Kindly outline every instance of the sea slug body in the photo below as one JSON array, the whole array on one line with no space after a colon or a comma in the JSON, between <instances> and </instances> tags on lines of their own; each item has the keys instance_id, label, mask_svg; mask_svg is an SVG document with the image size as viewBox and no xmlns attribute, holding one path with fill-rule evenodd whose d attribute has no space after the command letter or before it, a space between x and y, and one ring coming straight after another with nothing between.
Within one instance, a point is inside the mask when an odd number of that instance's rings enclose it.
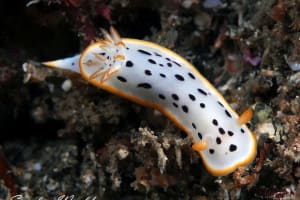
<instances>
[{"instance_id":1,"label":"sea slug body","mask_svg":"<svg viewBox=\"0 0 300 200\"><path fill-rule=\"evenodd\" d=\"M103 30L105 39L97 41L89 46L79 55L73 57L42 63L48 66L71 70L80 74L89 82L103 89L138 103L158 110L164 114L191 137L194 144L192 148L199 153L205 165L209 172L216 176L220 176L228 174L232 172L238 167L247 165L255 158L256 152L256 139L253 133L249 130L245 124L249 121L252 115L251 110L248 110L239 117L222 96L195 68L195 67L179 55L172 51L156 44L149 42L140 40L125 38L121 38L115 30L111 28L109 33Z\"/></svg>"}]
</instances>

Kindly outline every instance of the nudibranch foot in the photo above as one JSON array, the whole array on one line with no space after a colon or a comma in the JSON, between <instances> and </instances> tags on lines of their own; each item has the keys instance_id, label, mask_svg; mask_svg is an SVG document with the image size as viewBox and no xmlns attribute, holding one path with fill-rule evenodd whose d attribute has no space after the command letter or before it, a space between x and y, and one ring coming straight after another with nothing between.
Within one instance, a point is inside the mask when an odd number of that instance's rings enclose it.
<instances>
[{"instance_id":1,"label":"nudibranch foot","mask_svg":"<svg viewBox=\"0 0 300 200\"><path fill-rule=\"evenodd\" d=\"M250 121L251 120L253 115L253 111L252 108L249 108L243 112L238 119L238 123L241 125L243 125Z\"/></svg>"}]
</instances>

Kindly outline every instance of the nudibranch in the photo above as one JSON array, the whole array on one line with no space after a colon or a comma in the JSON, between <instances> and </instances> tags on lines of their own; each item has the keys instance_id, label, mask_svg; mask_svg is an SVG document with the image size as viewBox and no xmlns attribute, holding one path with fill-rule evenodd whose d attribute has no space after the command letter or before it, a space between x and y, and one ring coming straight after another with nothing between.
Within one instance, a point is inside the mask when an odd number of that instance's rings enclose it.
<instances>
[{"instance_id":1,"label":"nudibranch","mask_svg":"<svg viewBox=\"0 0 300 200\"><path fill-rule=\"evenodd\" d=\"M42 63L47 66L71 70L80 74L89 82L96 86L137 103L156 109L167 116L170 119L181 129L191 137L193 144L192 148L200 154L204 164L209 172L216 176L226 175L232 172L238 167L246 166L255 158L257 146L254 134L247 128L246 124L250 119L253 112L249 109L240 116L234 111L219 92L196 69L193 65L176 53L168 49L153 43L141 40L125 38L121 38L114 28L110 28L110 33L102 30L105 39L98 39L87 47L81 54L68 58Z\"/></svg>"}]
</instances>

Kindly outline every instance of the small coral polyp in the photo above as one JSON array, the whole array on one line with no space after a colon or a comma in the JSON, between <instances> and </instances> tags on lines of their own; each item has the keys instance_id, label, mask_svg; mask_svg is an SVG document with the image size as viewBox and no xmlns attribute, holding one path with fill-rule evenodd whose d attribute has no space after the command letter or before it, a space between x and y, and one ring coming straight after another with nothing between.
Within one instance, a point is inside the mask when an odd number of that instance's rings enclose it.
<instances>
[{"instance_id":1,"label":"small coral polyp","mask_svg":"<svg viewBox=\"0 0 300 200\"><path fill-rule=\"evenodd\" d=\"M252 111L248 110L239 117L237 113L233 110L223 97L197 70L193 65L176 53L168 49L153 43L145 41L127 38L121 38L115 29L111 28L109 33L103 30L104 40L97 39L96 42L90 45L79 55L72 57L43 63L48 66L70 70L80 74L89 82L100 88L133 101L140 104L156 109L164 114L191 137L194 144L193 149L199 153L202 158L204 164L209 172L216 176L226 175L234 171L239 167L248 165L255 158L257 146L255 137L245 124L249 121L252 115Z\"/></svg>"}]
</instances>

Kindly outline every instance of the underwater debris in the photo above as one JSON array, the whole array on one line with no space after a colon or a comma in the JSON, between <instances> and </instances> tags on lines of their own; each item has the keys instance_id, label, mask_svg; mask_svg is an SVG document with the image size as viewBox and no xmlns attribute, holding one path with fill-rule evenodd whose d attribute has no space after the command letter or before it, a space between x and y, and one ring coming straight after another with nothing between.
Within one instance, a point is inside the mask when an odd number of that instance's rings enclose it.
<instances>
[{"instance_id":1,"label":"underwater debris","mask_svg":"<svg viewBox=\"0 0 300 200\"><path fill-rule=\"evenodd\" d=\"M61 86L62 90L64 90L66 92L70 91L72 87L72 81L70 79L66 79L62 84Z\"/></svg>"},{"instance_id":2,"label":"underwater debris","mask_svg":"<svg viewBox=\"0 0 300 200\"><path fill-rule=\"evenodd\" d=\"M251 173L244 175L245 171L245 168L239 167L233 174L233 178L234 182L237 187L243 186L247 186L248 189L253 187L256 183L257 182L263 165L263 160L264 162L266 152L270 149L270 145L268 144L264 144L263 148L260 152L259 157Z\"/></svg>"},{"instance_id":3,"label":"underwater debris","mask_svg":"<svg viewBox=\"0 0 300 200\"><path fill-rule=\"evenodd\" d=\"M19 189L16 184L15 179L12 172L11 168L8 162L5 157L2 147L0 145L0 185L4 185L6 187L0 186L0 189L6 190L7 188L7 192L3 191L3 194L7 194L6 196L8 197L13 196L18 194ZM1 197L3 195L0 195L0 199Z\"/></svg>"},{"instance_id":4,"label":"underwater debris","mask_svg":"<svg viewBox=\"0 0 300 200\"><path fill-rule=\"evenodd\" d=\"M182 150L187 149L190 153L194 152L190 149L191 142L191 138L187 137L183 139L176 134L172 133L178 131L167 129L162 132L158 134L158 136L155 135L154 131L153 131L147 127L140 127L137 134L136 132L131 139L131 143L138 147L138 151L144 156L142 162L144 162L144 165L146 168L156 166L151 162L157 162L157 168L159 168L161 174L165 173L167 165L167 161L171 162L175 161L179 169L181 169L183 165ZM157 156L157 161L150 161L147 155L152 157L153 152L155 152ZM150 149L146 148L150 143Z\"/></svg>"},{"instance_id":5,"label":"underwater debris","mask_svg":"<svg viewBox=\"0 0 300 200\"><path fill-rule=\"evenodd\" d=\"M295 185L292 185L288 186L280 188L270 188L262 187L256 190L254 194L254 195L256 198L263 199L282 200L290 200L294 199L296 200L296 189Z\"/></svg>"},{"instance_id":6,"label":"underwater debris","mask_svg":"<svg viewBox=\"0 0 300 200\"><path fill-rule=\"evenodd\" d=\"M300 163L300 137L296 138L294 142L286 149L284 151L284 155L287 159L288 158L294 162L299 163Z\"/></svg>"},{"instance_id":7,"label":"underwater debris","mask_svg":"<svg viewBox=\"0 0 300 200\"><path fill-rule=\"evenodd\" d=\"M204 0L204 2L202 4L204 8L209 8L209 9L213 8L224 7L223 3L219 0Z\"/></svg>"},{"instance_id":8,"label":"underwater debris","mask_svg":"<svg viewBox=\"0 0 300 200\"><path fill-rule=\"evenodd\" d=\"M300 69L300 63L298 62L294 62L288 61L286 58L288 66L294 71L299 71Z\"/></svg>"},{"instance_id":9,"label":"underwater debris","mask_svg":"<svg viewBox=\"0 0 300 200\"><path fill-rule=\"evenodd\" d=\"M262 59L260 56L255 56L251 55L251 53L249 49L244 49L243 53L243 57L245 61L249 63L253 66L258 66L260 63Z\"/></svg>"},{"instance_id":10,"label":"underwater debris","mask_svg":"<svg viewBox=\"0 0 300 200\"><path fill-rule=\"evenodd\" d=\"M153 149L155 149L158 157L158 168L160 169L160 173L162 173L165 171L166 163L168 159L168 158L164 152L164 150L162 146L162 144L157 141L158 137L153 134L155 133L146 127L144 128L139 128L139 130L138 130L142 137L139 138L137 142L137 144L143 146L141 147L145 147L149 142L152 146L153 144Z\"/></svg>"},{"instance_id":11,"label":"underwater debris","mask_svg":"<svg viewBox=\"0 0 300 200\"><path fill-rule=\"evenodd\" d=\"M157 168L146 169L145 167L139 167L135 169L135 173L136 179L131 185L136 190L138 190L140 186L141 185L145 187L148 192L152 187L153 187L157 186L162 188L166 191L168 188L169 187L175 185L177 182L177 180L175 176L168 175L160 173L160 170Z\"/></svg>"},{"instance_id":12,"label":"underwater debris","mask_svg":"<svg viewBox=\"0 0 300 200\"><path fill-rule=\"evenodd\" d=\"M12 80L16 76L17 72L16 70L11 68L12 67L4 66L0 66L0 86L4 86L4 85Z\"/></svg>"},{"instance_id":13,"label":"underwater debris","mask_svg":"<svg viewBox=\"0 0 300 200\"><path fill-rule=\"evenodd\" d=\"M113 191L117 191L121 186L122 182L121 169L121 161L127 159L130 153L127 146L124 145L119 142L121 141L115 140L111 140L102 151L98 152L102 157L101 157L99 162L103 165L105 165L105 172L109 173L110 174L109 178L111 182L111 188Z\"/></svg>"},{"instance_id":14,"label":"underwater debris","mask_svg":"<svg viewBox=\"0 0 300 200\"><path fill-rule=\"evenodd\" d=\"M207 13L203 11L199 11L195 17L194 18L194 23L200 31L202 31L208 29L210 26L211 28L212 18L208 13Z\"/></svg>"},{"instance_id":15,"label":"underwater debris","mask_svg":"<svg viewBox=\"0 0 300 200\"><path fill-rule=\"evenodd\" d=\"M283 0L278 0L276 4L272 7L271 11L271 15L272 19L276 20L277 21L281 21L279 22L283 21L284 17L285 17L287 12L286 10L286 6L287 6L285 1Z\"/></svg>"},{"instance_id":16,"label":"underwater debris","mask_svg":"<svg viewBox=\"0 0 300 200\"><path fill-rule=\"evenodd\" d=\"M298 72L296 73L291 76L290 75L289 82L290 85L295 87L296 88L300 89L300 72Z\"/></svg>"},{"instance_id":17,"label":"underwater debris","mask_svg":"<svg viewBox=\"0 0 300 200\"><path fill-rule=\"evenodd\" d=\"M62 71L45 68L40 67L40 63L34 62L35 61L30 61L23 64L22 65L22 69L24 73L24 75L23 82L26 83L30 82L32 83L39 82L43 82L45 81L47 77L54 76L70 76L75 74L69 71Z\"/></svg>"},{"instance_id":18,"label":"underwater debris","mask_svg":"<svg viewBox=\"0 0 300 200\"><path fill-rule=\"evenodd\" d=\"M186 9L188 9L192 7L193 6L197 6L195 5L199 4L199 0L183 0L182 2L182 6Z\"/></svg>"}]
</instances>

